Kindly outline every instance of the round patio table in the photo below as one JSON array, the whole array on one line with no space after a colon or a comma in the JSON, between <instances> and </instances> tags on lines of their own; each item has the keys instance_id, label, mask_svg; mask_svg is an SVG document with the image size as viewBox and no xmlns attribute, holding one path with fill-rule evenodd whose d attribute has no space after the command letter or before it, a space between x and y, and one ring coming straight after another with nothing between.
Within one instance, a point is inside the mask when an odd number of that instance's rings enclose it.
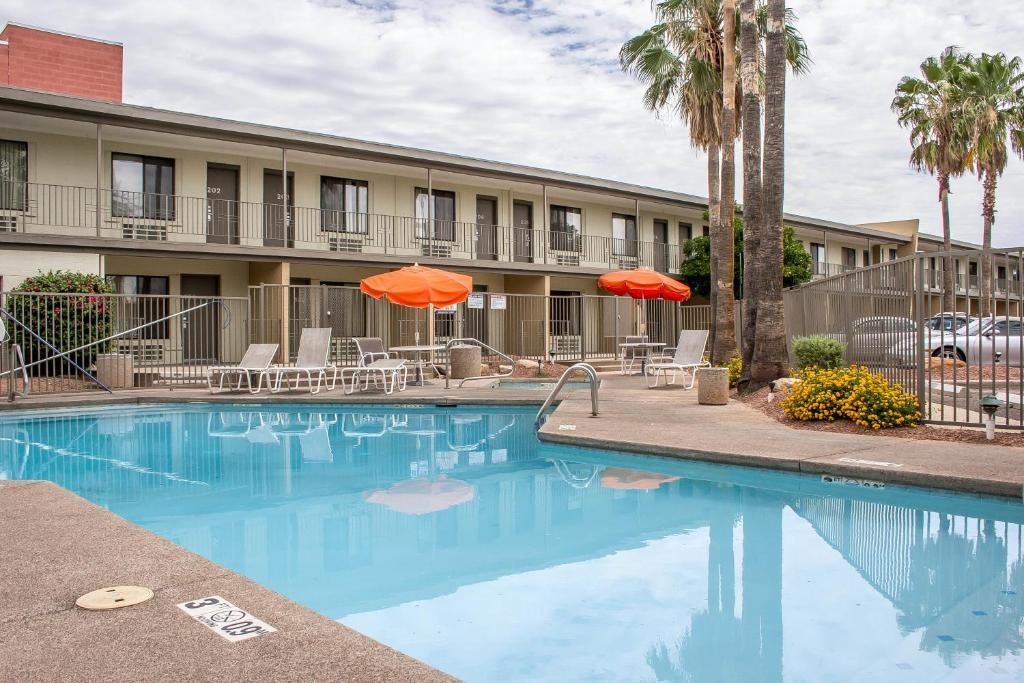
<instances>
[{"instance_id":1,"label":"round patio table","mask_svg":"<svg viewBox=\"0 0 1024 683\"><path fill-rule=\"evenodd\" d=\"M643 352L640 357L641 363L640 375L644 375L647 363L651 351L667 346L667 343L661 342L630 342L626 343L620 343L619 347L623 349L631 348Z\"/></svg>"},{"instance_id":2,"label":"round patio table","mask_svg":"<svg viewBox=\"0 0 1024 683\"><path fill-rule=\"evenodd\" d=\"M445 350L445 345L408 345L391 347L388 349L401 355L409 354L413 356L413 363L415 368L414 379L411 384L414 386L422 386L426 384L423 378L423 368L426 364L423 359L423 354L431 352Z\"/></svg>"}]
</instances>

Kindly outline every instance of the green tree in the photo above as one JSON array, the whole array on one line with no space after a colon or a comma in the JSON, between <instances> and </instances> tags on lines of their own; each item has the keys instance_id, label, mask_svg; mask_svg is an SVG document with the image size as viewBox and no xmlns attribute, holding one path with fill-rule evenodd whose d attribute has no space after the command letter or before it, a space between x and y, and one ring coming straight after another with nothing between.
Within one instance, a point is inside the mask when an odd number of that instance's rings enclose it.
<instances>
[{"instance_id":1,"label":"green tree","mask_svg":"<svg viewBox=\"0 0 1024 683\"><path fill-rule=\"evenodd\" d=\"M995 221L997 180L1006 168L1010 149L1019 156L1024 156L1024 73L1020 57L1008 58L1004 53L982 55L971 60L970 68L963 74L963 109L970 128L971 151L975 173L983 183L982 214L984 223L981 283L981 315L990 315L992 311L992 255L991 251L992 229Z\"/></svg>"},{"instance_id":2,"label":"green tree","mask_svg":"<svg viewBox=\"0 0 1024 683\"><path fill-rule=\"evenodd\" d=\"M689 285L695 294L708 296L710 292L710 237L700 236L687 241L683 247L685 258L680 271L684 282ZM810 282L813 274L811 256L796 237L792 227L785 226L783 232L783 284L786 288ZM734 269L736 274L734 284L738 298L743 296L743 269L744 224L742 218L735 218L734 224L735 265Z\"/></svg>"},{"instance_id":3,"label":"green tree","mask_svg":"<svg viewBox=\"0 0 1024 683\"><path fill-rule=\"evenodd\" d=\"M897 114L900 125L909 129L911 146L910 164L916 169L925 171L937 178L943 233L943 250L948 253L952 250L949 207L950 179L961 175L970 169L971 163L969 127L964 110L963 76L970 70L972 58L954 46L949 46L937 57L930 57L920 64L921 77L906 76L898 83L891 107ZM955 267L953 258L950 254L943 261L943 310L955 311Z\"/></svg>"}]
</instances>

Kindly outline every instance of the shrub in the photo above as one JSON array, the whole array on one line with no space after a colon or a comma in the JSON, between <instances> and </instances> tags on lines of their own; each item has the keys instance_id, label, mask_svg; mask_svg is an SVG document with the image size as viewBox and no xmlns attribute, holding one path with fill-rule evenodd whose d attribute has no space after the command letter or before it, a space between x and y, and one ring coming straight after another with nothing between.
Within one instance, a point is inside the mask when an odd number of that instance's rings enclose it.
<instances>
[{"instance_id":1,"label":"shrub","mask_svg":"<svg viewBox=\"0 0 1024 683\"><path fill-rule=\"evenodd\" d=\"M111 293L111 288L101 276L64 271L50 271L26 279L7 296L7 308L11 314L55 347L65 351L89 344L112 334L114 312L109 300L101 295ZM53 352L14 323L7 321L12 340L22 346L27 362L54 356ZM75 362L88 369L98 353L105 350L96 345L70 355ZM67 370L70 364L59 358L50 367ZM38 374L51 364L47 363L30 368Z\"/></svg>"},{"instance_id":2,"label":"shrub","mask_svg":"<svg viewBox=\"0 0 1024 683\"><path fill-rule=\"evenodd\" d=\"M738 357L733 357L720 367L726 367L729 372L729 387L735 387L737 384L740 378L742 370L742 358Z\"/></svg>"},{"instance_id":3,"label":"shrub","mask_svg":"<svg viewBox=\"0 0 1024 683\"><path fill-rule=\"evenodd\" d=\"M845 365L844 358L846 347L845 343L822 336L794 337L792 344L798 370L812 367L816 368L831 369L841 368Z\"/></svg>"},{"instance_id":4,"label":"shrub","mask_svg":"<svg viewBox=\"0 0 1024 683\"><path fill-rule=\"evenodd\" d=\"M800 373L799 379L779 405L789 418L804 421L819 420L832 422L838 419L848 419L863 427L874 429L917 425L920 419L919 406L916 397L905 392L900 384L891 384L879 373L873 373L863 367L853 366L848 368L832 369L808 368Z\"/></svg>"}]
</instances>

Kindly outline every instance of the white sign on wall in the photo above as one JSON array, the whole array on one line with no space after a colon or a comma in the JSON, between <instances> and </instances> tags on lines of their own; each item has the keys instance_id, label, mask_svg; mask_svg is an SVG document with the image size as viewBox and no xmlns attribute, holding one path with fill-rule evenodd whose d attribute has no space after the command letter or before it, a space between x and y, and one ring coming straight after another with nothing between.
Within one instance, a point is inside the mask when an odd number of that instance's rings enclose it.
<instances>
[{"instance_id":1,"label":"white sign on wall","mask_svg":"<svg viewBox=\"0 0 1024 683\"><path fill-rule=\"evenodd\" d=\"M507 301L505 294L490 294L490 308L493 310L505 310Z\"/></svg>"},{"instance_id":2,"label":"white sign on wall","mask_svg":"<svg viewBox=\"0 0 1024 683\"><path fill-rule=\"evenodd\" d=\"M274 627L218 596L208 597L177 604L179 608L191 617L231 642L237 642L276 631Z\"/></svg>"},{"instance_id":3,"label":"white sign on wall","mask_svg":"<svg viewBox=\"0 0 1024 683\"><path fill-rule=\"evenodd\" d=\"M473 293L468 296L467 303L467 307L470 309L484 309L484 295L480 293Z\"/></svg>"}]
</instances>

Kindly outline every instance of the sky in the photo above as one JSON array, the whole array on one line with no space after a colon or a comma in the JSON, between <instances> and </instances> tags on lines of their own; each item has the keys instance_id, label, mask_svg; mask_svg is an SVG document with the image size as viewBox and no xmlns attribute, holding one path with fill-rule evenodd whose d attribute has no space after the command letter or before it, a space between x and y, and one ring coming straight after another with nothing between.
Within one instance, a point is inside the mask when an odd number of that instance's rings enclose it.
<instances>
[{"instance_id":1,"label":"sky","mask_svg":"<svg viewBox=\"0 0 1024 683\"><path fill-rule=\"evenodd\" d=\"M125 49L125 102L385 142L578 173L706 196L706 158L689 146L686 128L670 115L656 116L641 107L641 86L619 70L616 54L623 41L653 23L649 0L272 0L163 2L76 0L7 0L1 19L122 42ZM935 180L908 167L909 141L889 108L895 85L903 75L916 74L919 63L952 43L970 51L1024 54L1024 4L1016 0L790 0L814 61L809 74L788 80L787 117L786 211L846 223L920 218L922 232L941 233ZM995 246L1024 246L1024 163L1013 158L998 183ZM980 182L968 175L954 181L951 202L954 239L981 240Z\"/></svg>"}]
</instances>

